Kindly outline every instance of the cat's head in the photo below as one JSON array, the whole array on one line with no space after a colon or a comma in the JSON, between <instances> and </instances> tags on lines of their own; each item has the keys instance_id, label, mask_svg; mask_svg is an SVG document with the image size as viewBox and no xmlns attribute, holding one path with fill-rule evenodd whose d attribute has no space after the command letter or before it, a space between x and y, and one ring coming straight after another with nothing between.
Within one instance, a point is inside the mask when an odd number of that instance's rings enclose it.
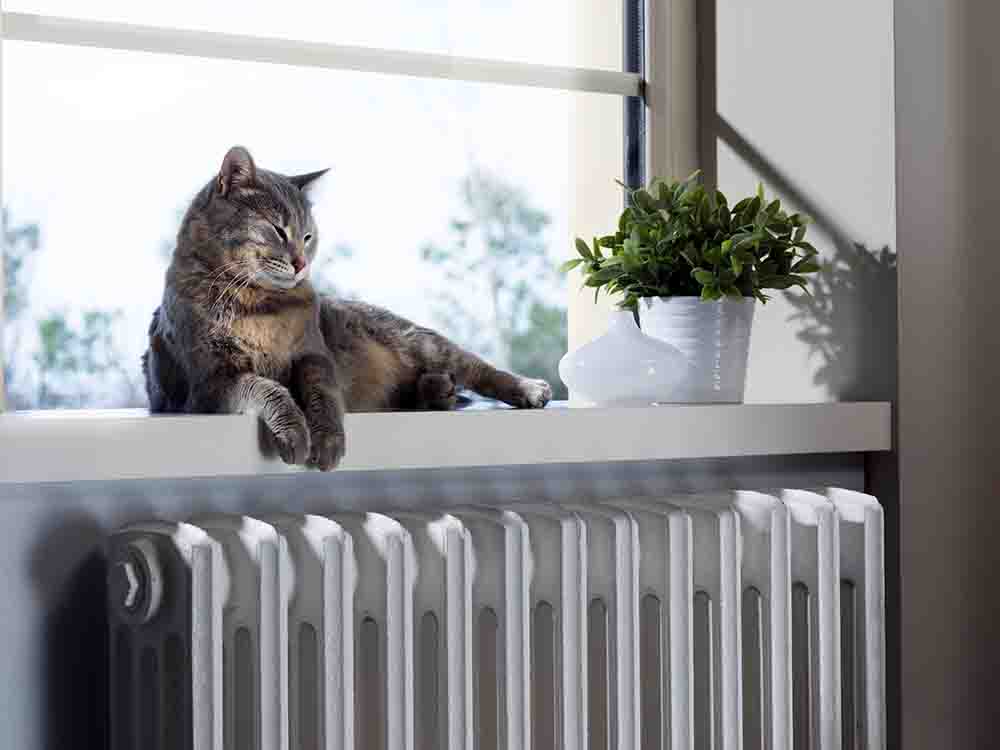
<instances>
[{"instance_id":1,"label":"cat's head","mask_svg":"<svg viewBox=\"0 0 1000 750\"><path fill-rule=\"evenodd\" d=\"M308 277L317 248L318 234L306 192L327 170L294 176L287 176L257 168L249 152L243 147L235 146L227 152L217 175L199 194L186 215L178 241L178 251L193 254L214 273L253 286L279 290L293 289Z\"/></svg>"}]
</instances>

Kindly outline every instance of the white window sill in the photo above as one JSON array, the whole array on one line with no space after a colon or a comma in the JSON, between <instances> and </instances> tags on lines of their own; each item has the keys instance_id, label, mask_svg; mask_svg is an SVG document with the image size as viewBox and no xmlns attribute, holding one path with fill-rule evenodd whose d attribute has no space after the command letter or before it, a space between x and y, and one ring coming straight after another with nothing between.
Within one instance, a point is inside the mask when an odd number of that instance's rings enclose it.
<instances>
[{"instance_id":1,"label":"white window sill","mask_svg":"<svg viewBox=\"0 0 1000 750\"><path fill-rule=\"evenodd\" d=\"M775 405L686 405L634 408L549 408L543 411L483 410L408 413L400 412L349 414L346 420L347 454L338 471L353 471L524 465L883 451L891 449L890 404L873 402ZM142 410L32 412L0 415L0 484L101 480L249 476L301 471L262 454L258 423L246 416L150 415Z\"/></svg>"}]
</instances>

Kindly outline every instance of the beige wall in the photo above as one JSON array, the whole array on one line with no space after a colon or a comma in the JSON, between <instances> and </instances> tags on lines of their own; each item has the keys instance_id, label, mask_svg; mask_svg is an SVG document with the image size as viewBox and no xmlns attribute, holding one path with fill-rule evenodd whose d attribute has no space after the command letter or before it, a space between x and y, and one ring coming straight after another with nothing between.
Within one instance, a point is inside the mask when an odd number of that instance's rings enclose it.
<instances>
[{"instance_id":1,"label":"beige wall","mask_svg":"<svg viewBox=\"0 0 1000 750\"><path fill-rule=\"evenodd\" d=\"M746 398L754 402L794 402L893 398L895 303L895 257L874 258L883 247L895 251L892 79L892 0L802 0L796 4L718 0L716 15L716 112L704 108L709 160L714 158L720 187L734 199L751 193L759 182L793 208L812 214L817 221L810 231L829 268L817 281L817 298L781 293L757 312L753 331Z\"/></svg>"},{"instance_id":2,"label":"beige wall","mask_svg":"<svg viewBox=\"0 0 1000 750\"><path fill-rule=\"evenodd\" d=\"M996 229L1000 208L1000 3L967 0L895 0L900 322L899 440L901 485L902 639L903 743L907 750L999 747L997 716L1000 703L1000 461L995 454L1000 446L1000 292L1000 232Z\"/></svg>"}]
</instances>

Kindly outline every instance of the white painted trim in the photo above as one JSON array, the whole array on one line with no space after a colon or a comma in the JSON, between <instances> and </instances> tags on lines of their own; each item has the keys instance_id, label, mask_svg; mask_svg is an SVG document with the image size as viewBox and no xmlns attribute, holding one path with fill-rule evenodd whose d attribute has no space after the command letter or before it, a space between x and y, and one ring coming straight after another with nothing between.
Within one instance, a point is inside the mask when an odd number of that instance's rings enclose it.
<instances>
[{"instance_id":1,"label":"white painted trim","mask_svg":"<svg viewBox=\"0 0 1000 750\"><path fill-rule=\"evenodd\" d=\"M890 406L887 402L769 405L679 405L662 407L431 412L403 412L348 414L346 419L347 453L340 470L386 470L594 462L883 451L891 448ZM0 483L263 475L297 471L261 454L258 425L251 417L223 415L148 415L144 410L28 412L0 415Z\"/></svg>"},{"instance_id":2,"label":"white painted trim","mask_svg":"<svg viewBox=\"0 0 1000 750\"><path fill-rule=\"evenodd\" d=\"M647 176L650 180L655 177L667 180L684 178L698 168L697 35L696 0L647 0L645 95L647 110Z\"/></svg>"},{"instance_id":3,"label":"white painted trim","mask_svg":"<svg viewBox=\"0 0 1000 750\"><path fill-rule=\"evenodd\" d=\"M446 55L240 35L17 13L3 13L3 37L13 40L223 59L466 81L602 93L627 96L639 94L640 75L618 71L542 65Z\"/></svg>"}]
</instances>

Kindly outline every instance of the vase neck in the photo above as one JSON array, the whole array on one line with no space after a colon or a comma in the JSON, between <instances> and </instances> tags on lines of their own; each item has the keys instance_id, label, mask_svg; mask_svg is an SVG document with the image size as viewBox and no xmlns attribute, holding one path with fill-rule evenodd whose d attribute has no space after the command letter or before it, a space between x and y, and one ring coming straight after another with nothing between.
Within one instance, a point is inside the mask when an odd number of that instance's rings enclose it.
<instances>
[{"instance_id":1,"label":"vase neck","mask_svg":"<svg viewBox=\"0 0 1000 750\"><path fill-rule=\"evenodd\" d=\"M610 315L608 329L620 329L624 328L628 329L637 328L633 312L629 310L616 310Z\"/></svg>"}]
</instances>

